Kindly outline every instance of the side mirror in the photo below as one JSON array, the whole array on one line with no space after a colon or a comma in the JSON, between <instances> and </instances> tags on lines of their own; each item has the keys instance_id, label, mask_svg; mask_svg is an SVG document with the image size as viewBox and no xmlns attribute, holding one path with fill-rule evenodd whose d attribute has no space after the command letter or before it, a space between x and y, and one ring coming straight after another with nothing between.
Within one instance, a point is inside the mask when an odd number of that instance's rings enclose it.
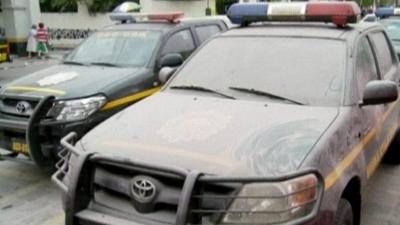
<instances>
[{"instance_id":1,"label":"side mirror","mask_svg":"<svg viewBox=\"0 0 400 225\"><path fill-rule=\"evenodd\" d=\"M160 68L167 67L175 67L180 66L183 62L183 57L178 53L171 53L164 55L160 60Z\"/></svg>"},{"instance_id":2,"label":"side mirror","mask_svg":"<svg viewBox=\"0 0 400 225\"><path fill-rule=\"evenodd\" d=\"M174 67L163 67L159 72L158 77L161 83L163 84L167 82L169 78L170 78L177 69L177 67L173 68Z\"/></svg>"},{"instance_id":3,"label":"side mirror","mask_svg":"<svg viewBox=\"0 0 400 225\"><path fill-rule=\"evenodd\" d=\"M366 105L374 105L387 103L392 102L397 100L398 96L398 88L396 83L392 81L382 80L375 80L367 83L366 87L364 91L363 99L361 105L361 106Z\"/></svg>"}]
</instances>

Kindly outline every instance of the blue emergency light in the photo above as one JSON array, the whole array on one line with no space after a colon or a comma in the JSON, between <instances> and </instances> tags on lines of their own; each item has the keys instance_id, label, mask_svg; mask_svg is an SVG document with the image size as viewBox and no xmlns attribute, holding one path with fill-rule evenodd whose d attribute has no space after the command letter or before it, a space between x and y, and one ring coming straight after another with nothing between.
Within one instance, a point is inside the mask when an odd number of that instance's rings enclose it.
<instances>
[{"instance_id":1,"label":"blue emergency light","mask_svg":"<svg viewBox=\"0 0 400 225\"><path fill-rule=\"evenodd\" d=\"M358 5L354 2L296 2L292 3L237 3L232 5L229 9L227 15L233 24L247 25L254 22L271 21L294 21L325 22L331 22L338 26L343 26L349 23L357 23L360 17L361 11Z\"/></svg>"},{"instance_id":2,"label":"blue emergency light","mask_svg":"<svg viewBox=\"0 0 400 225\"><path fill-rule=\"evenodd\" d=\"M385 17L396 16L400 16L400 8L386 7L380 7L375 10L375 15L378 17Z\"/></svg>"}]
</instances>

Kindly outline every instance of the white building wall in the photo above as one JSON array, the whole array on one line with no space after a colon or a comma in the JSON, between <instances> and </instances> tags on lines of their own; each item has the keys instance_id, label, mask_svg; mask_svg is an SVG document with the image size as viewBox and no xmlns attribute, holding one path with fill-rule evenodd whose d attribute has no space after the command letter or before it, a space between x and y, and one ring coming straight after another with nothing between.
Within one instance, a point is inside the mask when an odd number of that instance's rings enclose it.
<instances>
[{"instance_id":1,"label":"white building wall","mask_svg":"<svg viewBox=\"0 0 400 225\"><path fill-rule=\"evenodd\" d=\"M92 15L89 14L86 5L82 3L78 3L78 12L72 13L42 13L38 16L34 15L27 15L34 23L43 22L46 27L57 29L65 29L96 30L115 23L109 19L109 14L99 13ZM180 11L185 13L185 17L196 17L205 16L205 11L208 4L213 10L215 7L215 0L159 0L140 0L140 4L142 5L142 12L145 13L170 12L176 12ZM52 40L52 44L58 47L72 47L78 44L82 40L67 40ZM5 24L3 15L5 14L0 12L0 27L4 28ZM38 10L39 4L30 4L31 10L35 11ZM26 24L26 30L28 30L31 24Z\"/></svg>"},{"instance_id":2,"label":"white building wall","mask_svg":"<svg viewBox=\"0 0 400 225\"><path fill-rule=\"evenodd\" d=\"M76 13L43 13L39 16L35 15L29 15L34 23L43 22L50 27L74 29L98 29L111 24L108 14L99 13L95 15L89 15L87 8L83 3L79 3L78 12ZM162 0L141 0L141 4L145 13L160 12L172 12L180 11L184 12L186 17L195 17L204 16L208 1L211 8L215 8L215 0L176 0L172 1ZM3 12L0 12L0 27L4 27L4 23ZM33 11L38 10L39 4L31 4L30 7L33 7Z\"/></svg>"},{"instance_id":3,"label":"white building wall","mask_svg":"<svg viewBox=\"0 0 400 225\"><path fill-rule=\"evenodd\" d=\"M40 21L45 23L49 27L55 28L76 29L98 29L114 23L109 19L109 14L98 13L94 15L89 15L86 5L80 3L78 9L78 13L41 13ZM194 17L205 16L205 10L207 6L207 0L177 1L155 0L141 0L142 10L143 13L170 12L183 11L187 17ZM215 0L209 0L210 6L215 6Z\"/></svg>"},{"instance_id":4,"label":"white building wall","mask_svg":"<svg viewBox=\"0 0 400 225\"><path fill-rule=\"evenodd\" d=\"M97 30L109 25L112 25L113 23L109 18L108 14L99 13L92 15L89 14L86 5L78 2L78 12L64 13L41 13L40 21L44 23L46 27L53 29L60 29L93 30ZM68 38L66 39L63 38L58 40L56 39L51 39L50 42L51 45L56 48L72 48L78 45L83 39L72 39Z\"/></svg>"},{"instance_id":5,"label":"white building wall","mask_svg":"<svg viewBox=\"0 0 400 225\"><path fill-rule=\"evenodd\" d=\"M41 17L40 20L48 27L52 28L75 29L98 29L108 25L114 24L109 18L108 14L98 13L94 15L90 15L85 4L79 3L78 12L74 13L41 13Z\"/></svg>"},{"instance_id":6,"label":"white building wall","mask_svg":"<svg viewBox=\"0 0 400 225\"><path fill-rule=\"evenodd\" d=\"M198 17L205 16L205 11L208 5L212 8L215 8L215 0L176 0L172 1L162 0L141 0L140 3L142 7L142 11L146 13L149 12L174 12L179 11L184 12L186 17Z\"/></svg>"}]
</instances>

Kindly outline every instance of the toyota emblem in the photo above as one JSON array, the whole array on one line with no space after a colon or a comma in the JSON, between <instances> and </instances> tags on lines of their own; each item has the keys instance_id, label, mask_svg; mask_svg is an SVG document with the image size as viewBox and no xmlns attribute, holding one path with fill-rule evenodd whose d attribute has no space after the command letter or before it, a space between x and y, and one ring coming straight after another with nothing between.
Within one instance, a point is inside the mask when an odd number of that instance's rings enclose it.
<instances>
[{"instance_id":1,"label":"toyota emblem","mask_svg":"<svg viewBox=\"0 0 400 225\"><path fill-rule=\"evenodd\" d=\"M22 114L24 114L31 109L31 105L27 102L25 101L21 101L17 103L16 106L16 112Z\"/></svg>"},{"instance_id":2,"label":"toyota emblem","mask_svg":"<svg viewBox=\"0 0 400 225\"><path fill-rule=\"evenodd\" d=\"M151 178L144 176L137 176L132 179L131 184L131 190L133 197L137 202L144 203L148 203L153 201L156 196L157 191L156 188L155 184L153 183Z\"/></svg>"}]
</instances>

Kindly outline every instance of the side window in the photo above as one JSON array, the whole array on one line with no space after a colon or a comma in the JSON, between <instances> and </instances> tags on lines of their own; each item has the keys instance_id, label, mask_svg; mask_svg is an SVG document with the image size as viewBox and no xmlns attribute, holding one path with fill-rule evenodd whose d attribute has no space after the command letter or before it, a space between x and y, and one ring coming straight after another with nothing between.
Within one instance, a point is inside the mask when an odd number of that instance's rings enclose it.
<instances>
[{"instance_id":1,"label":"side window","mask_svg":"<svg viewBox=\"0 0 400 225\"><path fill-rule=\"evenodd\" d=\"M376 32L378 33L373 33L370 35L371 39L376 47L376 51L378 63L381 73L382 77L386 74L387 74L393 64L393 61L389 45L387 40L385 36L382 32Z\"/></svg>"},{"instance_id":2,"label":"side window","mask_svg":"<svg viewBox=\"0 0 400 225\"><path fill-rule=\"evenodd\" d=\"M378 78L377 70L375 62L369 42L366 37L363 37L360 41L357 47L356 60L356 71L355 75L356 83L356 93L358 97L358 100L362 98L364 89L365 89L367 83L372 80L377 80Z\"/></svg>"},{"instance_id":3,"label":"side window","mask_svg":"<svg viewBox=\"0 0 400 225\"><path fill-rule=\"evenodd\" d=\"M219 26L215 25L208 25L204 26L199 26L195 28L197 36L198 36L200 43L202 43L211 37L221 32L221 30Z\"/></svg>"},{"instance_id":4,"label":"side window","mask_svg":"<svg viewBox=\"0 0 400 225\"><path fill-rule=\"evenodd\" d=\"M162 51L162 55L164 55L170 53L179 53L182 55L183 59L185 59L193 52L195 48L195 44L193 38L193 37L189 29L186 29L181 31L177 32L171 36L170 36L165 45Z\"/></svg>"}]
</instances>

